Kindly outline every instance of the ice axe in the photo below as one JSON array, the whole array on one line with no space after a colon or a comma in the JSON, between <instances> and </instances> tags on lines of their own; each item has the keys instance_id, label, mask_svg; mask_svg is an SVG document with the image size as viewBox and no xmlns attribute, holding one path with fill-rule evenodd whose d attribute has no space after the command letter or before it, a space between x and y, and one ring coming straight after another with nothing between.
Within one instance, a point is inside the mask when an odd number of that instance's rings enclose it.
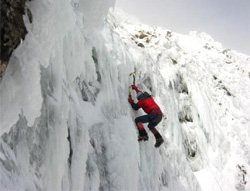
<instances>
[{"instance_id":1,"label":"ice axe","mask_svg":"<svg viewBox=\"0 0 250 191\"><path fill-rule=\"evenodd\" d=\"M132 97L130 86L129 87L128 89L129 93L129 98L133 98Z\"/></svg>"},{"instance_id":2,"label":"ice axe","mask_svg":"<svg viewBox=\"0 0 250 191\"><path fill-rule=\"evenodd\" d=\"M133 83L135 86L135 72L132 72L132 74L131 72L129 76L133 75Z\"/></svg>"},{"instance_id":3,"label":"ice axe","mask_svg":"<svg viewBox=\"0 0 250 191\"><path fill-rule=\"evenodd\" d=\"M131 73L130 74L129 76L133 75L133 83L135 86L135 77L136 69L135 67L135 71ZM128 90L129 88L129 98L132 97L130 86L129 86Z\"/></svg>"}]
</instances>

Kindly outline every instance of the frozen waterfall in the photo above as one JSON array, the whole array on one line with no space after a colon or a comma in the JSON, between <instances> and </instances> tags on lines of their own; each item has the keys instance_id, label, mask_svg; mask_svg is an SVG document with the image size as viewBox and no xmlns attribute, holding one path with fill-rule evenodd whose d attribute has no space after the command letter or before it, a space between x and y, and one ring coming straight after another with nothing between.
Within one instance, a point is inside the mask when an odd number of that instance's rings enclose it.
<instances>
[{"instance_id":1,"label":"frozen waterfall","mask_svg":"<svg viewBox=\"0 0 250 191\"><path fill-rule=\"evenodd\" d=\"M227 49L204 33L192 32L188 35L181 35L166 29L149 27L131 19L123 13L113 10L114 0L100 0L36 0L26 3L32 13L33 20L30 24L28 17L24 17L25 23L28 33L23 41L13 53L8 66L0 83L0 110L1 114L0 129L0 190L71 190L132 191L136 190L195 191L250 191L250 101L249 97L250 87L250 57ZM142 90L150 93L159 105L167 118L156 127L164 137L165 143L156 150L154 136L149 132L149 141L137 143L137 131L134 121L135 117L143 114L142 110L134 112L128 103L128 88L132 81L129 75L136 68L136 83Z\"/></svg>"}]
</instances>

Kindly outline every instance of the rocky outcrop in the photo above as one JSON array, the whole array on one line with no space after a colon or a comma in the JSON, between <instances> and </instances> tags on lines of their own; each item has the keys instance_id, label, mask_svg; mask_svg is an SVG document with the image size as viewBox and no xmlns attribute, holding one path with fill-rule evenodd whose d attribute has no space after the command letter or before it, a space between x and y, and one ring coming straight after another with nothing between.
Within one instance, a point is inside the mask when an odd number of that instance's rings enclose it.
<instances>
[{"instance_id":1,"label":"rocky outcrop","mask_svg":"<svg viewBox=\"0 0 250 191\"><path fill-rule=\"evenodd\" d=\"M26 11L25 4L27 0L1 0L1 39L0 70L0 78L1 78L4 71L7 66L8 62L9 59L13 51L19 44L22 38L23 40L25 36L27 32L27 31L24 25L23 19L23 15L24 15Z\"/></svg>"}]
</instances>

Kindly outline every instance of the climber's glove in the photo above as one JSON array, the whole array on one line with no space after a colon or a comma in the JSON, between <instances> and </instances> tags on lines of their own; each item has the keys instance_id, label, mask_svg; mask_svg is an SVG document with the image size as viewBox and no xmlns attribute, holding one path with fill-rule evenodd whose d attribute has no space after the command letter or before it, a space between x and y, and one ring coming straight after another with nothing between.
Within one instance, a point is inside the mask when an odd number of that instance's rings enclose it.
<instances>
[{"instance_id":1,"label":"climber's glove","mask_svg":"<svg viewBox=\"0 0 250 191\"><path fill-rule=\"evenodd\" d=\"M137 90L138 90L137 86L136 86L133 84L131 85L132 89Z\"/></svg>"},{"instance_id":2,"label":"climber's glove","mask_svg":"<svg viewBox=\"0 0 250 191\"><path fill-rule=\"evenodd\" d=\"M128 100L129 103L133 103L133 100L130 96Z\"/></svg>"}]
</instances>

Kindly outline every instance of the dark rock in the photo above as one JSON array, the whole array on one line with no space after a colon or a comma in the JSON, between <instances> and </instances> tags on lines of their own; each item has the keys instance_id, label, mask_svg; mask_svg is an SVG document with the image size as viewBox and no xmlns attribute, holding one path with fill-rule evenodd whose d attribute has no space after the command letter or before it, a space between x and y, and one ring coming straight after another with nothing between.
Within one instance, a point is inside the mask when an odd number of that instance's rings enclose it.
<instances>
[{"instance_id":1,"label":"dark rock","mask_svg":"<svg viewBox=\"0 0 250 191\"><path fill-rule=\"evenodd\" d=\"M144 44L140 43L138 43L138 46L144 48L145 47Z\"/></svg>"},{"instance_id":2,"label":"dark rock","mask_svg":"<svg viewBox=\"0 0 250 191\"><path fill-rule=\"evenodd\" d=\"M139 37L141 39L145 38L146 37L148 36L144 33L141 33Z\"/></svg>"},{"instance_id":3,"label":"dark rock","mask_svg":"<svg viewBox=\"0 0 250 191\"><path fill-rule=\"evenodd\" d=\"M2 77L3 73L7 67L7 62L4 62L0 61L0 80Z\"/></svg>"},{"instance_id":4,"label":"dark rock","mask_svg":"<svg viewBox=\"0 0 250 191\"><path fill-rule=\"evenodd\" d=\"M32 22L32 16L30 11L29 11L25 8L25 4L27 0L1 0L1 52L0 56L1 64L1 73L3 72L2 69L2 64L4 63L8 63L8 61L14 49L19 45L20 41L24 38L27 33L27 31L24 25L23 18L23 14L24 16L26 11L29 18L30 22Z\"/></svg>"}]
</instances>

